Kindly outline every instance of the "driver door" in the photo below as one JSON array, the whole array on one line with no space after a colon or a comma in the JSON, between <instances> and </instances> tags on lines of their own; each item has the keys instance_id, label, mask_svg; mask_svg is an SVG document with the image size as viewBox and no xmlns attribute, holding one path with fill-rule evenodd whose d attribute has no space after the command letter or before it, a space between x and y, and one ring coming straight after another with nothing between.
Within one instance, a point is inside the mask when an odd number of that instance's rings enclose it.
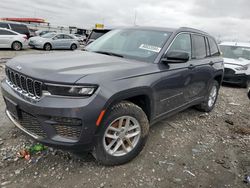
<instances>
[{"instance_id":1,"label":"driver door","mask_svg":"<svg viewBox=\"0 0 250 188\"><path fill-rule=\"evenodd\" d=\"M158 98L159 104L159 108L157 108L157 116L161 116L176 110L188 103L187 96L186 97L187 90L191 80L192 72L190 66L192 66L191 61L191 35L188 33L181 33L176 37L170 46L167 52L173 51L177 51L188 52L190 55L190 60L184 63L160 63L159 65L162 72L162 78L159 84L160 88L158 88L159 92L159 100Z\"/></svg>"}]
</instances>

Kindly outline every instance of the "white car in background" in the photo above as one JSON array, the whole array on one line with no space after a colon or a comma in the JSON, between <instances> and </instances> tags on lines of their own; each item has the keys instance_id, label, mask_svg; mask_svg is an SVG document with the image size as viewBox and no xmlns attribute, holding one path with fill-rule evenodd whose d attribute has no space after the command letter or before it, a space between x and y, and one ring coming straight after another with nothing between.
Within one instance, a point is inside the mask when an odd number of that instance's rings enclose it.
<instances>
[{"instance_id":1,"label":"white car in background","mask_svg":"<svg viewBox=\"0 0 250 188\"><path fill-rule=\"evenodd\" d=\"M223 82L228 83L236 84L241 86L243 87L247 87L250 80L250 43L227 42L226 42L224 42L220 44L220 48L223 54L225 71L224 74Z\"/></svg>"},{"instance_id":2,"label":"white car in background","mask_svg":"<svg viewBox=\"0 0 250 188\"><path fill-rule=\"evenodd\" d=\"M80 45L77 38L74 36L69 34L59 33L48 33L41 36L31 37L29 40L29 46L39 49L43 49L47 51L57 49L68 49L75 50L80 47Z\"/></svg>"},{"instance_id":3,"label":"white car in background","mask_svg":"<svg viewBox=\"0 0 250 188\"><path fill-rule=\"evenodd\" d=\"M4 28L0 28L0 48L10 48L17 51L28 47L28 40L26 35L18 33L14 31Z\"/></svg>"}]
</instances>

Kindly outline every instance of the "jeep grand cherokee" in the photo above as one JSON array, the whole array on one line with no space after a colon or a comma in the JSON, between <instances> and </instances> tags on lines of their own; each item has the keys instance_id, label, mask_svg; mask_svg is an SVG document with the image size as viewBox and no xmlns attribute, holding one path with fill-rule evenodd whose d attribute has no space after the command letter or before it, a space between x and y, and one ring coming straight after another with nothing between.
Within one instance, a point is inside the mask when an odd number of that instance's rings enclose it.
<instances>
[{"instance_id":1,"label":"jeep grand cherokee","mask_svg":"<svg viewBox=\"0 0 250 188\"><path fill-rule=\"evenodd\" d=\"M170 29L166 28L140 27L113 30L86 47L86 51L21 56L10 60L6 65L6 78L2 82L2 92L6 105L6 113L11 121L24 132L43 144L73 151L91 151L98 161L106 165L116 165L128 162L139 154L145 144L149 131L149 126L160 120L191 106L195 106L200 110L208 112L214 108L224 71L223 64L219 49L213 37L204 32L189 28Z\"/></svg>"}]
</instances>

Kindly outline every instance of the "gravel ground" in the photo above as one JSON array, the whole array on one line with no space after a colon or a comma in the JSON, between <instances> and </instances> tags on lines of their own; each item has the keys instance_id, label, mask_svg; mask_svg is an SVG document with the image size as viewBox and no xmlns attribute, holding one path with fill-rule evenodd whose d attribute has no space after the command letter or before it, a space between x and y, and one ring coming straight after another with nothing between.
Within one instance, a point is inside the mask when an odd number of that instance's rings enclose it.
<instances>
[{"instance_id":1,"label":"gravel ground","mask_svg":"<svg viewBox=\"0 0 250 188\"><path fill-rule=\"evenodd\" d=\"M222 188L226 187L239 188L250 187L250 183L244 183L245 176L250 174L250 102L247 97L245 89L223 86L220 91L219 97L215 109L209 114L199 112L192 108L186 110L172 117L158 123L151 127L148 141L144 149L139 156L129 163L121 166L111 167L105 167L96 163L92 156L87 154L80 157L67 152L50 148L43 152L32 155L30 160L21 159L17 157L18 151L35 143L27 137L12 124L7 118L4 112L5 106L1 96L0 99L0 187L94 187L200 187ZM7 51L0 51L0 57L12 57L20 54ZM4 64L0 64L0 79L4 78ZM19 53L45 53L42 51L38 51L29 50Z\"/></svg>"}]
</instances>

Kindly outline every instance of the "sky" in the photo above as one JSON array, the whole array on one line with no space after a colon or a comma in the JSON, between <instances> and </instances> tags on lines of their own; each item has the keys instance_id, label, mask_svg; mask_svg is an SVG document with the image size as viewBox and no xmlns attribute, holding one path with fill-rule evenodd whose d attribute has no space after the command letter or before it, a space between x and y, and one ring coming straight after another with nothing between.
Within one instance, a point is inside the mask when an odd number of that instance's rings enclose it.
<instances>
[{"instance_id":1,"label":"sky","mask_svg":"<svg viewBox=\"0 0 250 188\"><path fill-rule=\"evenodd\" d=\"M250 0L177 0L93 0L91 1L81 0L0 0L0 17L36 17L45 19L53 25L76 26L83 28L93 28L96 23L104 23L105 27L131 26L135 24L139 26L181 27L183 26L196 28L207 32L211 34L219 40L244 41L250 42Z\"/></svg>"}]
</instances>

